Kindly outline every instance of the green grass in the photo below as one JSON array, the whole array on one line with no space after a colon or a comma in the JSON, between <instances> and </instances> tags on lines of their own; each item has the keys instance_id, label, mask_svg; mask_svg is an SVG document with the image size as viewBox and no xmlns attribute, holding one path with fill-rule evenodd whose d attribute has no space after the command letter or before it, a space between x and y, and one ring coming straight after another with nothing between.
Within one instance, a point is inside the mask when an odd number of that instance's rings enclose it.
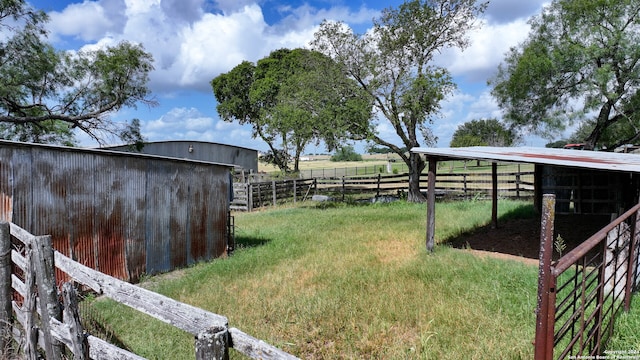
<instances>
[{"instance_id":1,"label":"green grass","mask_svg":"<svg viewBox=\"0 0 640 360\"><path fill-rule=\"evenodd\" d=\"M628 312L623 312L616 320L614 333L607 348L613 351L622 351L622 354L632 357L640 358L640 297L636 294L632 299L630 311Z\"/></svg>"},{"instance_id":2,"label":"green grass","mask_svg":"<svg viewBox=\"0 0 640 360\"><path fill-rule=\"evenodd\" d=\"M494 358L507 359L532 358L533 352L538 267L511 261L474 257L470 252L453 249L445 244L445 240L490 222L491 202L479 201L437 203L436 218L436 240L439 244L432 255L427 253L424 246L426 213L425 204L392 203L361 206L303 204L299 206L259 212L235 214L237 249L232 257L199 264L184 270L147 279L145 286L173 298L228 317L230 325L302 358L333 359L479 359ZM137 354L152 359L192 359L194 355L192 336L109 301L96 301L94 305L109 324ZM499 210L502 218L532 216L531 205L523 202L500 201ZM242 357L232 352L232 359Z\"/></svg>"}]
</instances>

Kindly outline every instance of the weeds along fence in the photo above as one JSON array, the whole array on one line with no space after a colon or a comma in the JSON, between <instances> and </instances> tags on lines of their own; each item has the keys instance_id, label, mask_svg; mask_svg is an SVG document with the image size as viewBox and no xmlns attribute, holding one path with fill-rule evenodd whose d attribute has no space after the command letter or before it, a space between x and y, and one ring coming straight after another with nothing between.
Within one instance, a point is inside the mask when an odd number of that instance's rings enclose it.
<instances>
[{"instance_id":1,"label":"weeds along fence","mask_svg":"<svg viewBox=\"0 0 640 360\"><path fill-rule=\"evenodd\" d=\"M347 197L379 197L385 195L400 195L408 190L408 173L402 174L329 177L283 180L262 181L247 183L234 183L234 198L231 204L231 210L250 211L257 208L268 206L275 206L280 203L303 201L315 195L324 195L339 200L343 200ZM441 195L469 197L489 194L492 190L492 176L490 172L482 173L437 174L436 190ZM505 197L518 198L532 196L534 189L534 172L506 172L498 173L498 191L500 196ZM427 174L422 174L420 180L422 189L426 192L427 184Z\"/></svg>"},{"instance_id":2,"label":"weeds along fence","mask_svg":"<svg viewBox=\"0 0 640 360\"><path fill-rule=\"evenodd\" d=\"M622 310L629 311L632 294L640 288L640 203L629 210L574 249L569 252L556 261L552 261L553 249L562 250L562 239L553 239L553 211L556 198L552 195L544 195L541 243L541 260L538 291L538 303L535 348L535 360L545 359L598 358L607 358L606 347L608 341L613 333L615 320ZM639 354L630 354L634 359Z\"/></svg>"},{"instance_id":3,"label":"weeds along fence","mask_svg":"<svg viewBox=\"0 0 640 360\"><path fill-rule=\"evenodd\" d=\"M0 222L0 325L0 342L1 358L49 359L56 360L65 358L86 359L143 359L142 357L120 348L86 332L83 328L78 309L76 286L91 290L160 320L195 336L194 351L195 359L228 359L230 347L251 358L270 359L296 359L296 357L282 351L235 328L229 328L227 318L186 304L106 275L74 261L53 249L50 236L34 236L12 223ZM58 292L58 284L62 284L62 303Z\"/></svg>"}]
</instances>

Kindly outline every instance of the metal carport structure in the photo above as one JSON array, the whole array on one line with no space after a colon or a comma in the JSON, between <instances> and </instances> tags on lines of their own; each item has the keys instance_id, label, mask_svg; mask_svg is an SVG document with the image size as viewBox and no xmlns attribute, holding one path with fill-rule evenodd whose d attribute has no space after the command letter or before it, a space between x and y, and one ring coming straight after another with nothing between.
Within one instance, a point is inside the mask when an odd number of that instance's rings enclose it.
<instances>
[{"instance_id":1,"label":"metal carport structure","mask_svg":"<svg viewBox=\"0 0 640 360\"><path fill-rule=\"evenodd\" d=\"M427 148L418 147L411 149L412 152L425 155L428 164L427 213L426 244L427 250L432 251L434 246L435 224L435 189L437 162L448 160L480 160L492 163L492 226L497 227L497 162L506 162L532 164L536 165L535 186L536 205L541 202L542 196L541 172L543 166L551 166L563 169L578 169L599 170L607 172L628 173L635 185L634 192L633 204L638 203L638 189L637 185L640 171L640 156L635 154L606 152L568 150L564 149L527 147L471 147L449 148Z\"/></svg>"}]
</instances>

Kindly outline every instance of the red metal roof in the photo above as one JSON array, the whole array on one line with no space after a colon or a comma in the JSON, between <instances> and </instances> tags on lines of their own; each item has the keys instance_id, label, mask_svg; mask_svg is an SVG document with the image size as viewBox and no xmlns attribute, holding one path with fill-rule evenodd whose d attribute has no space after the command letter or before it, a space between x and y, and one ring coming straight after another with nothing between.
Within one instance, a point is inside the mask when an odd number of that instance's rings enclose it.
<instances>
[{"instance_id":1,"label":"red metal roof","mask_svg":"<svg viewBox=\"0 0 640 360\"><path fill-rule=\"evenodd\" d=\"M565 149L525 147L462 147L458 148L412 148L411 152L442 158L469 159L489 161L527 163L594 169L628 172L640 172L640 155L635 154L594 151L585 151Z\"/></svg>"}]
</instances>

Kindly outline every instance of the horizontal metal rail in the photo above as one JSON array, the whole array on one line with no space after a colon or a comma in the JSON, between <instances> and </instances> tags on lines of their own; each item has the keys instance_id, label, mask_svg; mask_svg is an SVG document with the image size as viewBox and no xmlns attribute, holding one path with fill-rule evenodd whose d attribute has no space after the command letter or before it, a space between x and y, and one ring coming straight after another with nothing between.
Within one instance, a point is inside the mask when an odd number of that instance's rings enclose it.
<instances>
[{"instance_id":1,"label":"horizontal metal rail","mask_svg":"<svg viewBox=\"0 0 640 360\"><path fill-rule=\"evenodd\" d=\"M585 356L592 358L601 355L613 333L616 318L623 310L629 311L631 295L638 290L640 283L639 224L640 204L637 204L554 263L550 261L553 250L553 230L545 230L541 236L541 263L540 268L538 317L536 333L536 359L561 359Z\"/></svg>"}]
</instances>

